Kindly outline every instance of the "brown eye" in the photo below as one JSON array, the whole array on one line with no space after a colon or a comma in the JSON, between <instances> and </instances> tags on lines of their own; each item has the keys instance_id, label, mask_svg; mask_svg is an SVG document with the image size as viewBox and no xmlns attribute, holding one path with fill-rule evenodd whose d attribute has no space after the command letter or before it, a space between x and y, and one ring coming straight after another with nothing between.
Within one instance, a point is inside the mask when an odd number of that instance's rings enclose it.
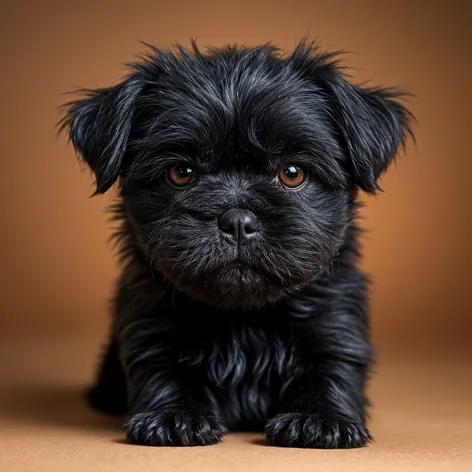
<instances>
[{"instance_id":1,"label":"brown eye","mask_svg":"<svg viewBox=\"0 0 472 472\"><path fill-rule=\"evenodd\" d=\"M279 174L279 178L282 183L287 187L291 188L295 188L301 186L304 182L306 178L306 174L304 170L299 166L290 164L282 168Z\"/></svg>"},{"instance_id":2,"label":"brown eye","mask_svg":"<svg viewBox=\"0 0 472 472\"><path fill-rule=\"evenodd\" d=\"M168 172L168 179L173 185L181 187L186 186L194 182L196 178L196 174L194 170L190 167L184 164L177 164L170 168Z\"/></svg>"}]
</instances>

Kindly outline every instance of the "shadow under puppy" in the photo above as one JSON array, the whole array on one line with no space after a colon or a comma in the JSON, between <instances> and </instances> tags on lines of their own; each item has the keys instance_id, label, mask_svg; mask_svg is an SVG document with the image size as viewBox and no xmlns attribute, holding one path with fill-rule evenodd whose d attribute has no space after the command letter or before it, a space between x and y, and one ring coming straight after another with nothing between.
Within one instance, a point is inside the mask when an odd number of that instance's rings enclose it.
<instances>
[{"instance_id":1,"label":"shadow under puppy","mask_svg":"<svg viewBox=\"0 0 472 472\"><path fill-rule=\"evenodd\" d=\"M378 181L410 133L411 113L397 100L404 94L394 89L365 88L349 83L339 66L337 54L320 50L316 45L302 41L291 54L283 55L274 46L209 48L206 52L179 46L174 51L151 47L135 62L122 82L112 87L87 91L77 100L70 102L60 125L96 178L96 194L104 193L117 183L119 200L112 210L120 225L117 235L124 265L113 300L114 314L109 343L89 398L92 405L105 412L124 414L126 436L131 443L176 446L210 445L219 441L228 430L264 430L270 445L321 448L363 447L371 438L367 425L365 386L373 356L369 337L367 279L357 266L358 254L357 197L360 190L372 194L379 190Z\"/></svg>"}]
</instances>

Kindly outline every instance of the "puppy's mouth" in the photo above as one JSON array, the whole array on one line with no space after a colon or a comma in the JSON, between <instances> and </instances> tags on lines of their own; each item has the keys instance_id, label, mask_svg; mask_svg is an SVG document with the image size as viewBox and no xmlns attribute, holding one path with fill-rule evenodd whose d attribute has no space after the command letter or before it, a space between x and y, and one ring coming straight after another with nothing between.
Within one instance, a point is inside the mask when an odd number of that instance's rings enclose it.
<instances>
[{"instance_id":1,"label":"puppy's mouth","mask_svg":"<svg viewBox=\"0 0 472 472\"><path fill-rule=\"evenodd\" d=\"M260 268L240 259L237 259L230 262L224 263L214 270L213 273L218 279L222 276L229 275L240 280L243 283L253 279L253 278L271 280L275 282L275 279L272 274L268 273Z\"/></svg>"},{"instance_id":2,"label":"puppy's mouth","mask_svg":"<svg viewBox=\"0 0 472 472\"><path fill-rule=\"evenodd\" d=\"M222 269L239 269L243 270L246 269L250 269L250 267L242 261L237 260L223 266Z\"/></svg>"},{"instance_id":3,"label":"puppy's mouth","mask_svg":"<svg viewBox=\"0 0 472 472\"><path fill-rule=\"evenodd\" d=\"M192 273L184 270L167 271L165 275L184 292L201 300L230 309L243 306L252 306L264 304L269 300L277 300L285 291L286 282L277 272L277 268L272 269L269 265L263 266L263 255L258 258L250 254L221 254L219 259L214 261L213 267L207 267L201 271Z\"/></svg>"},{"instance_id":4,"label":"puppy's mouth","mask_svg":"<svg viewBox=\"0 0 472 472\"><path fill-rule=\"evenodd\" d=\"M234 259L223 261L219 264L218 263L217 271L234 270L260 272L260 270L251 263L245 260L244 256L240 254L237 254Z\"/></svg>"}]
</instances>

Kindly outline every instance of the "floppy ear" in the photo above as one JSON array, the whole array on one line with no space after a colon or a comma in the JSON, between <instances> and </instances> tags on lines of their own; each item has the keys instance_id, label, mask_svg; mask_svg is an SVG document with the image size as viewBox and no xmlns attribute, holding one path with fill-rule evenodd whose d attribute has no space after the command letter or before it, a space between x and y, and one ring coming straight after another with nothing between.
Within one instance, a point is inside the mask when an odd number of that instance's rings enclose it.
<instances>
[{"instance_id":1,"label":"floppy ear","mask_svg":"<svg viewBox=\"0 0 472 472\"><path fill-rule=\"evenodd\" d=\"M348 166L355 183L365 192L373 194L380 190L378 179L394 159L400 147L404 145L407 135L413 136L410 126L412 115L397 99L406 94L394 89L368 88L362 88L350 83L340 76L328 80L331 109L330 113L344 149L348 160Z\"/></svg>"},{"instance_id":2,"label":"floppy ear","mask_svg":"<svg viewBox=\"0 0 472 472\"><path fill-rule=\"evenodd\" d=\"M60 131L67 129L70 140L76 150L95 175L96 182L96 189L93 195L105 193L117 180L122 170L127 146L135 114L136 102L142 91L142 82L132 76L114 87L83 91L83 98L66 103L66 114L60 122Z\"/></svg>"}]
</instances>

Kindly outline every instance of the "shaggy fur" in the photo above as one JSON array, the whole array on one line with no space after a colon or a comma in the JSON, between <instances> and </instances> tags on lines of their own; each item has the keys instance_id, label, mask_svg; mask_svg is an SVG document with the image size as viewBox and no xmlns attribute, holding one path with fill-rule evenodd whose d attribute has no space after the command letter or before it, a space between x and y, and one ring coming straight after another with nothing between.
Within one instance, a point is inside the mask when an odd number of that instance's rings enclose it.
<instances>
[{"instance_id":1,"label":"shaggy fur","mask_svg":"<svg viewBox=\"0 0 472 472\"><path fill-rule=\"evenodd\" d=\"M96 177L96 194L103 194L117 183L118 202L113 212L120 225L117 235L124 267L116 291L111 334L95 385L88 394L91 404L102 411L125 415L124 426L129 442L157 446L188 446L216 444L228 430L264 430L270 445L318 448L347 448L365 446L371 438L367 425L365 386L374 354L369 339L367 280L358 267L358 190L373 194L379 190L378 181L410 134L411 113L397 100L404 94L394 89L364 88L350 83L338 63L339 56L304 41L291 53L283 56L275 46L214 48L202 53L198 48L167 50L151 47L131 65L129 75L113 87L88 91L76 101L69 102L60 126ZM285 186L280 171L294 165L307 179L297 189ZM169 180L169 170L174 166L197 177L189 185L177 186Z\"/></svg>"}]
</instances>

